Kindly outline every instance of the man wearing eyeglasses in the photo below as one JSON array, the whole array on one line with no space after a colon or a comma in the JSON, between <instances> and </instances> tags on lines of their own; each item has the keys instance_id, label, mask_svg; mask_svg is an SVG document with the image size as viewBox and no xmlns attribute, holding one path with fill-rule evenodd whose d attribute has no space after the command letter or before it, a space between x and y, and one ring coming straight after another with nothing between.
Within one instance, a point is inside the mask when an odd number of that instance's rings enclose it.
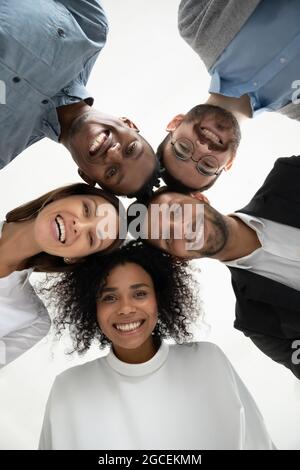
<instances>
[{"instance_id":1,"label":"man wearing eyeglasses","mask_svg":"<svg viewBox=\"0 0 300 470\"><path fill-rule=\"evenodd\" d=\"M232 122L254 117L263 110L279 112L291 118L300 120L299 96L300 92L300 0L249 0L245 1L235 0L181 0L178 16L178 25L181 36L201 58L211 76L210 95L205 105L198 106L187 114L175 116L166 129L169 133L160 145L157 152L163 171L162 176L167 184L177 190L204 190L212 186L220 174L231 167L238 141L234 143L234 152L224 160L224 153L216 151L214 143L225 149L228 142L224 137L217 114L208 122L201 113L210 106L217 107L230 114ZM178 139L186 138L192 142L194 149L194 161L207 156L217 158L214 168L218 165L217 173L207 174L205 165L196 166L189 157L190 150L185 154L181 145L171 146ZM191 113L195 116L191 120Z\"/></svg>"},{"instance_id":2,"label":"man wearing eyeglasses","mask_svg":"<svg viewBox=\"0 0 300 470\"><path fill-rule=\"evenodd\" d=\"M232 166L241 137L240 128L237 120L234 115L221 107L210 105L198 105L190 110L186 115L178 115L174 117L167 127L168 134L157 150L157 155L162 168L162 177L167 185L174 190L185 192L192 190L205 190L212 186L221 173L228 170Z\"/></svg>"}]
</instances>

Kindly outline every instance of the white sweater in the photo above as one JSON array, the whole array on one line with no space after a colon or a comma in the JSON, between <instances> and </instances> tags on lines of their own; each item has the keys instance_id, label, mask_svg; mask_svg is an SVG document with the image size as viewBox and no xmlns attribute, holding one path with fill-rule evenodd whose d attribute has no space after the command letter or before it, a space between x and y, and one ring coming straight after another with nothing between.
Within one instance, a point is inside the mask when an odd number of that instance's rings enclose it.
<instances>
[{"instance_id":1,"label":"white sweater","mask_svg":"<svg viewBox=\"0 0 300 470\"><path fill-rule=\"evenodd\" d=\"M8 276L0 279L0 368L4 366L21 355L33 346L48 333L50 326L50 319L46 308L35 292L30 283L29 279L32 269L14 272ZM3 222L0 222L0 239L2 234Z\"/></svg>"},{"instance_id":2,"label":"white sweater","mask_svg":"<svg viewBox=\"0 0 300 470\"><path fill-rule=\"evenodd\" d=\"M221 350L216 345L206 342L168 346L164 341L155 356L148 362L141 364L129 364L121 362L111 350L107 356L67 370L56 378L47 405L40 441L40 450L119 449L187 449L272 449L272 443L265 428L263 420L252 397Z\"/></svg>"}]
</instances>

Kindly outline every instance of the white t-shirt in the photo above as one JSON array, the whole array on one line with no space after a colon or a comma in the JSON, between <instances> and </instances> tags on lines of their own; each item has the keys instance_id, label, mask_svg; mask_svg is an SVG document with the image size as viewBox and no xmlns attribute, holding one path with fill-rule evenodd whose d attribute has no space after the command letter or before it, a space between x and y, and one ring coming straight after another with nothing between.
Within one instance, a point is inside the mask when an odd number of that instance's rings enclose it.
<instances>
[{"instance_id":1,"label":"white t-shirt","mask_svg":"<svg viewBox=\"0 0 300 470\"><path fill-rule=\"evenodd\" d=\"M40 450L131 449L187 449L272 449L272 443L267 432L261 415L253 399L224 354L216 345L206 342L170 346L164 341L155 356L148 362L141 364L128 364L120 361L111 350L107 356L67 370L56 378L47 405L40 441Z\"/></svg>"},{"instance_id":2,"label":"white t-shirt","mask_svg":"<svg viewBox=\"0 0 300 470\"><path fill-rule=\"evenodd\" d=\"M42 302L33 289L29 281L29 277L32 272L32 268L27 270L17 271L3 278L0 278L0 368L15 359L33 346L48 333L51 322L47 310ZM0 222L0 239L2 234L3 222Z\"/></svg>"}]
</instances>

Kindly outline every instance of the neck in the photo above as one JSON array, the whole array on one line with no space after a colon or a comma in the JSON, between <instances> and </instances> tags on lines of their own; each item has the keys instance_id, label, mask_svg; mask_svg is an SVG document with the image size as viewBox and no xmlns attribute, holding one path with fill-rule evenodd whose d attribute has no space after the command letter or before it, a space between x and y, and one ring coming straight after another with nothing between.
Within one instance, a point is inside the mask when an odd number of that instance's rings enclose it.
<instances>
[{"instance_id":1,"label":"neck","mask_svg":"<svg viewBox=\"0 0 300 470\"><path fill-rule=\"evenodd\" d=\"M239 123L246 118L252 118L252 111L248 95L244 95L238 98L230 97L219 94L212 93L208 99L206 103L209 104L221 107L232 113L235 117Z\"/></svg>"},{"instance_id":2,"label":"neck","mask_svg":"<svg viewBox=\"0 0 300 470\"><path fill-rule=\"evenodd\" d=\"M21 270L25 268L26 260L31 257L41 252L41 249L35 241L33 232L34 228L34 220L19 222L12 222L4 224L2 235L0 242L0 278L8 275L15 271Z\"/></svg>"},{"instance_id":3,"label":"neck","mask_svg":"<svg viewBox=\"0 0 300 470\"><path fill-rule=\"evenodd\" d=\"M62 106L57 108L57 112L59 121L61 128L60 141L63 145L67 147L68 138L69 130L74 120L91 109L89 105L88 105L83 101L74 104Z\"/></svg>"},{"instance_id":4,"label":"neck","mask_svg":"<svg viewBox=\"0 0 300 470\"><path fill-rule=\"evenodd\" d=\"M148 340L139 347L134 349L128 349L122 348L118 346L113 345L114 352L117 358L126 363L133 364L138 364L146 362L150 360L156 353L159 348L160 342L156 341L152 335Z\"/></svg>"},{"instance_id":5,"label":"neck","mask_svg":"<svg viewBox=\"0 0 300 470\"><path fill-rule=\"evenodd\" d=\"M243 257L249 255L261 246L258 238L256 232L237 217L231 215L229 216L224 216L226 220L226 224L228 229L228 238L226 243L223 249L216 255L212 258L218 259L220 261L229 261Z\"/></svg>"}]
</instances>

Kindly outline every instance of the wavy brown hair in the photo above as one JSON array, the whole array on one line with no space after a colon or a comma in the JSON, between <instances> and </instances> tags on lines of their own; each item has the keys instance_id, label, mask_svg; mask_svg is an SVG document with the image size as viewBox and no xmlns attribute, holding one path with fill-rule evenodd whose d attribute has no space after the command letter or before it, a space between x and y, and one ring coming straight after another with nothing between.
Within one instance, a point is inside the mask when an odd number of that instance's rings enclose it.
<instances>
[{"instance_id":1,"label":"wavy brown hair","mask_svg":"<svg viewBox=\"0 0 300 470\"><path fill-rule=\"evenodd\" d=\"M5 221L8 223L13 222L19 222L34 219L43 208L52 202L75 195L92 195L102 197L114 206L119 215L119 220L122 221L124 217L124 210L117 197L101 189L93 187L84 183L77 183L55 189L37 198L14 209L7 213ZM66 264L63 258L42 252L27 259L24 264L24 269L32 268L38 272L66 272L75 269L77 265L81 264L87 257L75 263L70 264ZM111 253L121 246L123 240L118 237L109 248L99 253L102 255Z\"/></svg>"}]
</instances>

